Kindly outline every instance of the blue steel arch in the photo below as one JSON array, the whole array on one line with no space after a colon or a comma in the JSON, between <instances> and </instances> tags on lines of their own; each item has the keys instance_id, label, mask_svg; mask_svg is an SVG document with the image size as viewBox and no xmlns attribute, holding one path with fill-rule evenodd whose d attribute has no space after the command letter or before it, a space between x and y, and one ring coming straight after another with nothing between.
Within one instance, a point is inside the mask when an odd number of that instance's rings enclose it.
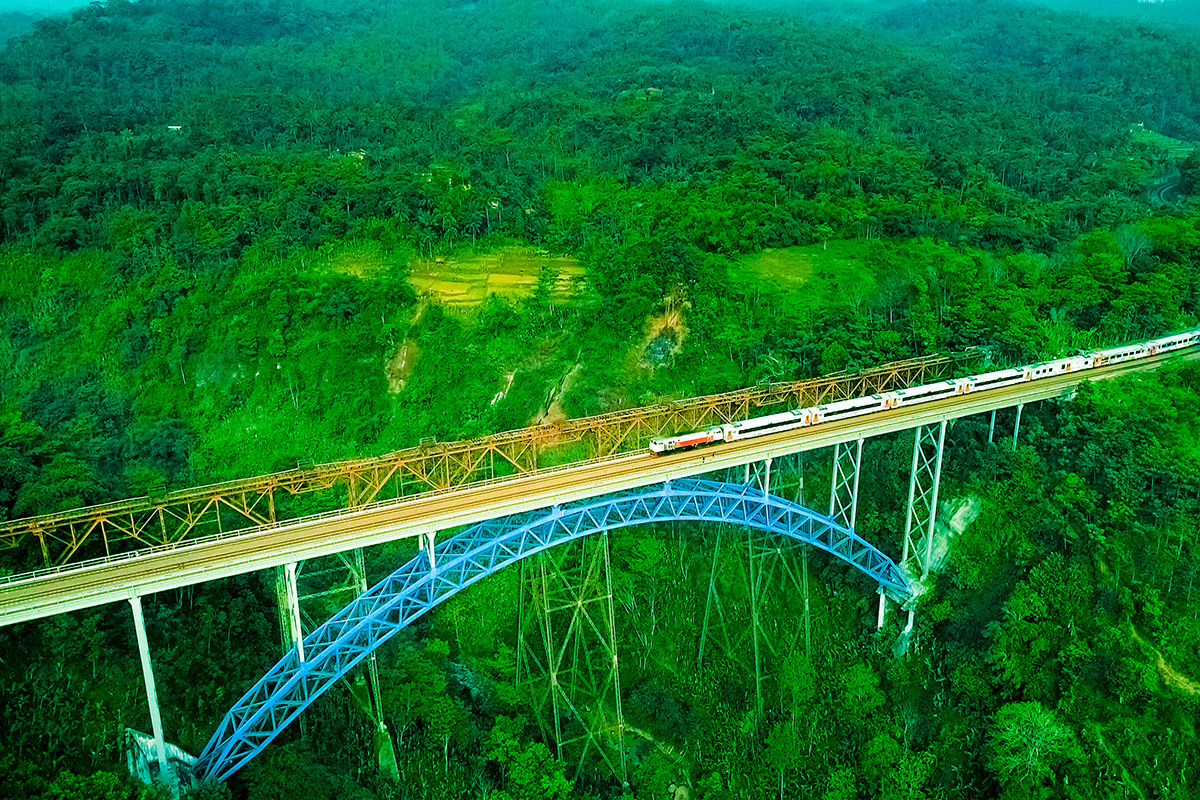
<instances>
[{"instance_id":1,"label":"blue steel arch","mask_svg":"<svg viewBox=\"0 0 1200 800\"><path fill-rule=\"evenodd\" d=\"M490 574L536 552L598 532L638 524L674 520L720 522L743 525L795 538L842 558L879 583L882 589L895 598L907 598L912 592L902 571L890 558L832 519L751 486L688 478L476 524L436 545L433 561L423 552L359 597L305 637L302 662L296 649L283 658L228 712L194 765L195 775L223 781L254 757L314 700L378 646L429 609Z\"/></svg>"}]
</instances>

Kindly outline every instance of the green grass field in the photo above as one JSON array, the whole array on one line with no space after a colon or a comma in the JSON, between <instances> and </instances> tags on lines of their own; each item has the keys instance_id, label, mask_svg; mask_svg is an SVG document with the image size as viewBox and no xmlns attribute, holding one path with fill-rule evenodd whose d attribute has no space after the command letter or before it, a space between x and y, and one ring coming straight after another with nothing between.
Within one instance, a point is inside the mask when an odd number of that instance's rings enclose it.
<instances>
[{"instance_id":1,"label":"green grass field","mask_svg":"<svg viewBox=\"0 0 1200 800\"><path fill-rule=\"evenodd\" d=\"M1195 144L1173 138L1146 128L1139 124L1135 124L1131 129L1131 135L1135 141L1160 148L1166 151L1173 157L1179 159L1187 158L1196 148Z\"/></svg>"},{"instance_id":2,"label":"green grass field","mask_svg":"<svg viewBox=\"0 0 1200 800\"><path fill-rule=\"evenodd\" d=\"M855 297L867 297L873 293L876 280L864 258L869 243L864 240L832 240L828 243L769 250L744 258L730 273L730 279L746 288L784 295L794 304L809 309L841 307L852 303Z\"/></svg>"}]
</instances>

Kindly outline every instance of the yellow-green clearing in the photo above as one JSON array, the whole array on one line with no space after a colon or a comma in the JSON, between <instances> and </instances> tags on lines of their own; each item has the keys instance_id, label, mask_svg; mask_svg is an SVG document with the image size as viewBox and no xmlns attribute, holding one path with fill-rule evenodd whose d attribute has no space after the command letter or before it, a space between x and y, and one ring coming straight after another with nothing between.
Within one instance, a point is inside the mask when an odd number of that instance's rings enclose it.
<instances>
[{"instance_id":1,"label":"yellow-green clearing","mask_svg":"<svg viewBox=\"0 0 1200 800\"><path fill-rule=\"evenodd\" d=\"M1186 158L1192 151L1196 149L1196 145L1185 141L1173 138L1147 128L1140 124L1136 124L1129 130L1134 140L1148 145L1159 147L1169 153L1174 158Z\"/></svg>"},{"instance_id":2,"label":"yellow-green clearing","mask_svg":"<svg viewBox=\"0 0 1200 800\"><path fill-rule=\"evenodd\" d=\"M556 275L553 293L555 302L565 302L575 295L585 271L576 259L566 256L554 256L530 247L511 245L484 252L462 252L432 259L414 256L410 251L387 252L376 242L361 242L340 245L318 255L326 266L338 272L366 278L376 275L397 263L405 263L409 281L418 294L426 294L449 307L469 307L479 305L491 293L514 299L525 297L534 292L542 269L549 269Z\"/></svg>"},{"instance_id":3,"label":"yellow-green clearing","mask_svg":"<svg viewBox=\"0 0 1200 800\"><path fill-rule=\"evenodd\" d=\"M864 260L868 243L863 240L831 240L827 243L767 250L746 258L730 271L730 278L746 287L784 295L798 305L811 308L843 306L853 302L855 298L869 296L875 285L874 275Z\"/></svg>"},{"instance_id":4,"label":"yellow-green clearing","mask_svg":"<svg viewBox=\"0 0 1200 800\"><path fill-rule=\"evenodd\" d=\"M557 302L569 300L575 293L586 271L575 259L567 256L552 256L527 247L510 246L483 253L465 253L434 260L414 258L409 260L409 281L419 293L428 292L450 306L477 306L491 293L510 298L526 297L534 292L542 269L550 269L556 277L552 294Z\"/></svg>"}]
</instances>

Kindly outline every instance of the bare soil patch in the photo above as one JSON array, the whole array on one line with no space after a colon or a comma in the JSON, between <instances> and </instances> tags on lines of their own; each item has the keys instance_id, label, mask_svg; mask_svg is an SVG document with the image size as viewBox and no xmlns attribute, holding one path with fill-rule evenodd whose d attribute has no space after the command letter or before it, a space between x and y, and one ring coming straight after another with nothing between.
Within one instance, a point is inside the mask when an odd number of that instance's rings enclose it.
<instances>
[{"instance_id":1,"label":"bare soil patch","mask_svg":"<svg viewBox=\"0 0 1200 800\"><path fill-rule=\"evenodd\" d=\"M643 338L635 349L639 368L652 370L667 363L682 350L682 346L688 334L684 311L691 306L682 288L677 286L666 299L663 313L648 318Z\"/></svg>"},{"instance_id":2,"label":"bare soil patch","mask_svg":"<svg viewBox=\"0 0 1200 800\"><path fill-rule=\"evenodd\" d=\"M419 348L417 342L410 338L404 340L394 354L389 358L385 367L385 373L390 393L399 393L404 387L415 368L419 355Z\"/></svg>"}]
</instances>

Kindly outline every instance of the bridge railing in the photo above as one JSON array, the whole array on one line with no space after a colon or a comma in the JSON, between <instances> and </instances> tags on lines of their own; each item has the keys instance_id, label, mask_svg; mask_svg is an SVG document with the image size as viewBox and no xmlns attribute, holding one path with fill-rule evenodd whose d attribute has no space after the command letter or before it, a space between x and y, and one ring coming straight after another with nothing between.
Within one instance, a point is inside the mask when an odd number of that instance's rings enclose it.
<instances>
[{"instance_id":1,"label":"bridge railing","mask_svg":"<svg viewBox=\"0 0 1200 800\"><path fill-rule=\"evenodd\" d=\"M393 507L402 502L430 498L460 490L498 484L510 480L513 476L502 476L478 480L457 486L440 488L398 499L379 500L350 509L340 508L252 525L220 533L197 536L107 555L43 567L16 574L0 576L0 586L86 568L115 564L152 554L171 551L184 547L231 539L262 531L344 517L349 512L367 512ZM608 462L621 457L623 453L545 467L527 473L530 478Z\"/></svg>"},{"instance_id":2,"label":"bridge railing","mask_svg":"<svg viewBox=\"0 0 1200 800\"><path fill-rule=\"evenodd\" d=\"M977 350L911 359L853 373L843 372L811 380L765 384L735 391L629 409L447 443L428 443L380 456L334 462L126 500L0 523L0 548L28 547L35 540L47 568L76 562L102 549L107 559L126 551L159 547L273 525L280 522L279 493L289 496L339 488L336 513L409 497L450 490L539 471L563 453L564 445L583 446L584 457L569 457L566 467L644 447L652 437L743 419L763 408L774 406L804 407L933 381L980 357Z\"/></svg>"}]
</instances>

